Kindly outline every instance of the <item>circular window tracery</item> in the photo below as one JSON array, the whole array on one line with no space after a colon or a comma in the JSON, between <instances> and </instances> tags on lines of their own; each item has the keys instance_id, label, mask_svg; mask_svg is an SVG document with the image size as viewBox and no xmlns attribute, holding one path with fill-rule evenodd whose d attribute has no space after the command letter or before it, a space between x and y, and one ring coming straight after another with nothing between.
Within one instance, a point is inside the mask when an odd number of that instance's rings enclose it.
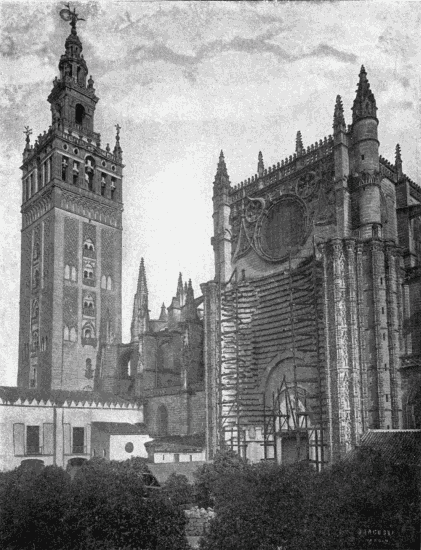
<instances>
[{"instance_id":1,"label":"circular window tracery","mask_svg":"<svg viewBox=\"0 0 421 550\"><path fill-rule=\"evenodd\" d=\"M125 447L125 451L128 453L132 453L134 449L134 446L132 442L127 442L129 443L126 443Z\"/></svg>"},{"instance_id":2,"label":"circular window tracery","mask_svg":"<svg viewBox=\"0 0 421 550\"><path fill-rule=\"evenodd\" d=\"M284 259L290 252L294 253L298 247L302 245L305 240L307 232L307 213L305 203L294 195L284 195L270 207L262 219L259 235L259 243L262 254L267 258L274 261Z\"/></svg>"}]
</instances>

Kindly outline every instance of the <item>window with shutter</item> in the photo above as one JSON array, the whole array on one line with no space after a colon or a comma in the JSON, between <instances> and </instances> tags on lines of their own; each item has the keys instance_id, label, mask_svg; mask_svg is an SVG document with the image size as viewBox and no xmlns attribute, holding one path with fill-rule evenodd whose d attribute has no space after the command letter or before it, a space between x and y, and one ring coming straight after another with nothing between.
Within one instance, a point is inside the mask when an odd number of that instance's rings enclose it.
<instances>
[{"instance_id":1,"label":"window with shutter","mask_svg":"<svg viewBox=\"0 0 421 550\"><path fill-rule=\"evenodd\" d=\"M23 456L25 453L24 435L25 431L23 423L18 423L13 425L14 452L15 456Z\"/></svg>"}]
</instances>

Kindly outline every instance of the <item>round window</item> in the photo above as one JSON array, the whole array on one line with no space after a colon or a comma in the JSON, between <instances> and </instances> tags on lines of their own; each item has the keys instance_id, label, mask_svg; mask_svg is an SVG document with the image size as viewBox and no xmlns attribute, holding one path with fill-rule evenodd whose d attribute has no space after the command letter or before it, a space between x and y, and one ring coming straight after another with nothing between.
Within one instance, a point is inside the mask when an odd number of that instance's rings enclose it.
<instances>
[{"instance_id":1,"label":"round window","mask_svg":"<svg viewBox=\"0 0 421 550\"><path fill-rule=\"evenodd\" d=\"M116 169L115 165L111 165L113 166L111 167L114 172Z\"/></svg>"},{"instance_id":2,"label":"round window","mask_svg":"<svg viewBox=\"0 0 421 550\"><path fill-rule=\"evenodd\" d=\"M127 442L129 443L126 443L125 447L125 451L128 453L132 453L134 449L133 443L131 442Z\"/></svg>"},{"instance_id":3,"label":"round window","mask_svg":"<svg viewBox=\"0 0 421 550\"><path fill-rule=\"evenodd\" d=\"M264 254L275 260L283 258L292 250L301 245L306 233L306 212L305 205L298 199L292 196L283 198L271 206L263 220L261 230L261 247Z\"/></svg>"},{"instance_id":4,"label":"round window","mask_svg":"<svg viewBox=\"0 0 421 550\"><path fill-rule=\"evenodd\" d=\"M73 150L74 154L78 154L79 152L78 148L74 148Z\"/></svg>"},{"instance_id":5,"label":"round window","mask_svg":"<svg viewBox=\"0 0 421 550\"><path fill-rule=\"evenodd\" d=\"M68 145L67 144L63 144L63 149L67 151L68 149Z\"/></svg>"},{"instance_id":6,"label":"round window","mask_svg":"<svg viewBox=\"0 0 421 550\"><path fill-rule=\"evenodd\" d=\"M104 168L106 165L106 163L103 159L101 163Z\"/></svg>"}]
</instances>

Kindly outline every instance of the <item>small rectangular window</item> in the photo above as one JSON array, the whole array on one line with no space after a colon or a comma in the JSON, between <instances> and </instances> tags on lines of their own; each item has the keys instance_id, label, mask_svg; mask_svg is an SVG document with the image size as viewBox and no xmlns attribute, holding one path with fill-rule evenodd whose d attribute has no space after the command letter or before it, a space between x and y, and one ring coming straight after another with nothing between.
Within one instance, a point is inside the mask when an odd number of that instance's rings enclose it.
<instances>
[{"instance_id":1,"label":"small rectangular window","mask_svg":"<svg viewBox=\"0 0 421 550\"><path fill-rule=\"evenodd\" d=\"M387 403L389 400L389 395L387 394L385 394L385 399Z\"/></svg>"},{"instance_id":2,"label":"small rectangular window","mask_svg":"<svg viewBox=\"0 0 421 550\"><path fill-rule=\"evenodd\" d=\"M72 446L72 450L73 454L83 454L85 453L84 446L84 431L85 431L83 427L74 427L73 430Z\"/></svg>"},{"instance_id":3,"label":"small rectangular window","mask_svg":"<svg viewBox=\"0 0 421 550\"><path fill-rule=\"evenodd\" d=\"M39 426L27 426L26 433L26 455L38 455L41 453L40 442L40 431Z\"/></svg>"}]
</instances>

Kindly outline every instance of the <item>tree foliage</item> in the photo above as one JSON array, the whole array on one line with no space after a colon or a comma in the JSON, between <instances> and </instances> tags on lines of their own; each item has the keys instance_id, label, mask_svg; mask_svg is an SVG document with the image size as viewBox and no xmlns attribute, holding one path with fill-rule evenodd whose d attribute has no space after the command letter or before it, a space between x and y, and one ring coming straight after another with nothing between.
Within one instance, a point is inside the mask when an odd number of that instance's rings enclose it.
<instances>
[{"instance_id":1,"label":"tree foliage","mask_svg":"<svg viewBox=\"0 0 421 550\"><path fill-rule=\"evenodd\" d=\"M383 548L411 548L419 532L419 499L416 471L408 467L391 463L369 450L360 453L352 460L344 461L320 473L305 464L282 466L266 464L246 464L239 459L235 462L230 456L218 457L214 465L207 465L197 475L199 494L207 496L214 504L216 516L201 543L201 550L275 550L279 548L291 550L332 550L377 547L368 538L363 529L392 530L393 534Z\"/></svg>"},{"instance_id":2,"label":"tree foliage","mask_svg":"<svg viewBox=\"0 0 421 550\"><path fill-rule=\"evenodd\" d=\"M187 550L184 532L185 516L157 491L147 499L143 473L147 472L144 462L136 459L120 463L96 459L92 459L79 470L73 480L62 469L49 466L37 474L20 468L1 476L0 489L0 547L6 550L92 550L138 549L147 550Z\"/></svg>"}]
</instances>

